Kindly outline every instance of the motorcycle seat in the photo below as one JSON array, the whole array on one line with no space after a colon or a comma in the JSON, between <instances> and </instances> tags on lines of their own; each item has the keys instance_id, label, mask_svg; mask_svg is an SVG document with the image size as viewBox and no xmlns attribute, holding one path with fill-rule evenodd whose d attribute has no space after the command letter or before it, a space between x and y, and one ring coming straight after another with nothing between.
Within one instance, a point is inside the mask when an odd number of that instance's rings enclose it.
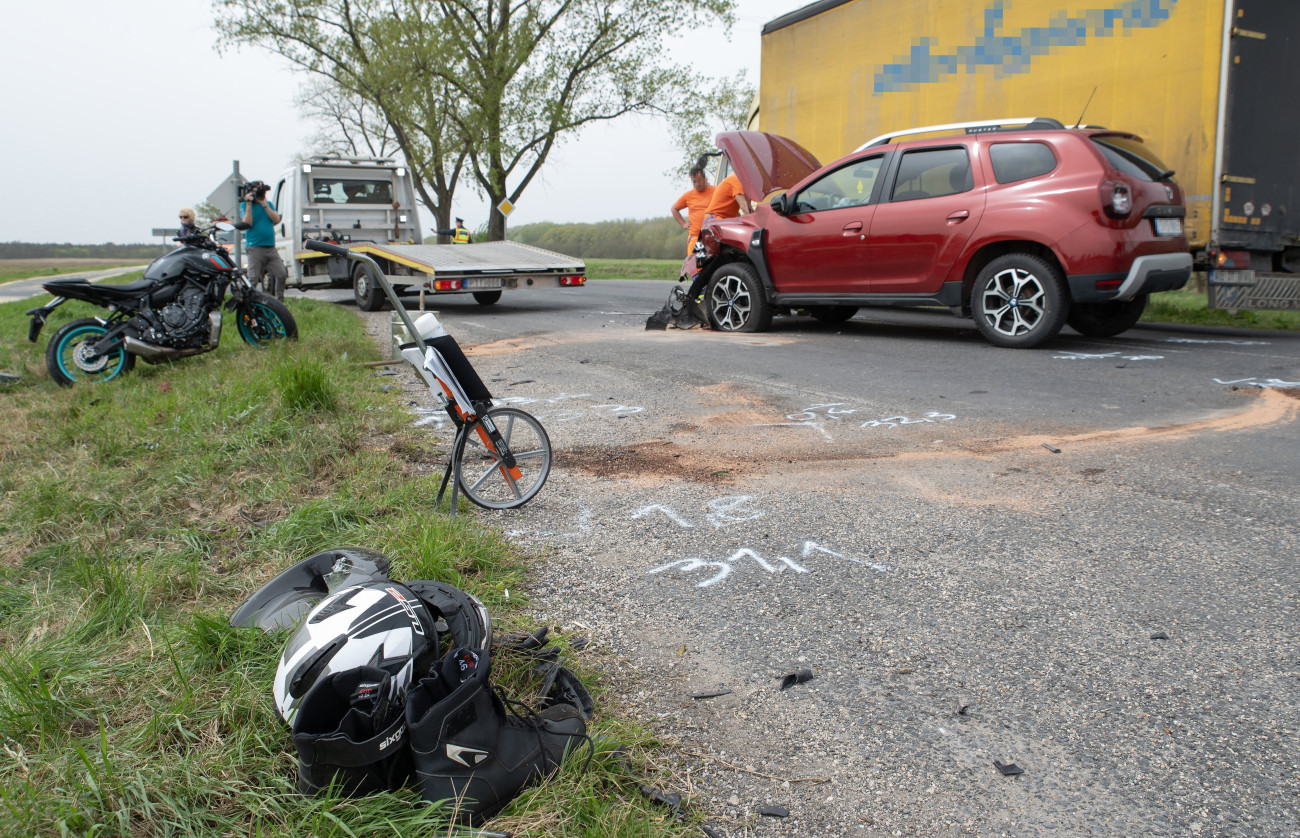
<instances>
[{"instance_id":1,"label":"motorcycle seat","mask_svg":"<svg viewBox=\"0 0 1300 838\"><path fill-rule=\"evenodd\" d=\"M143 279L123 284L94 284L83 278L52 280L44 286L46 290L57 295L85 299L85 294L77 292L92 288L99 296L133 299L140 297L155 288L155 282Z\"/></svg>"}]
</instances>

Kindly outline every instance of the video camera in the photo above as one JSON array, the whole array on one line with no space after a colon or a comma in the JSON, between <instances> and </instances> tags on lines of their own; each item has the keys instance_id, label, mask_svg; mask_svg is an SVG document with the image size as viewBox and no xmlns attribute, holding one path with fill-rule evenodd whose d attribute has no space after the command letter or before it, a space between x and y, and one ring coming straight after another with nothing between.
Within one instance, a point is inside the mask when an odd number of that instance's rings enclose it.
<instances>
[{"instance_id":1,"label":"video camera","mask_svg":"<svg viewBox=\"0 0 1300 838\"><path fill-rule=\"evenodd\" d=\"M264 199L270 188L267 184L261 181L250 181L240 185L238 193L240 202L257 201Z\"/></svg>"}]
</instances>

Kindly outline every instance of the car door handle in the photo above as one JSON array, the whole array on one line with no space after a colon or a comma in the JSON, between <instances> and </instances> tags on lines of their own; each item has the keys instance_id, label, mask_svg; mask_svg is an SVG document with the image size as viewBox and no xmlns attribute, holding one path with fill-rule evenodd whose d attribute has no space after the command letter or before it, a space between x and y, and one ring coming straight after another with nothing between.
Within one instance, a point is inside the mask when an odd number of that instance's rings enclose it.
<instances>
[{"instance_id":1,"label":"car door handle","mask_svg":"<svg viewBox=\"0 0 1300 838\"><path fill-rule=\"evenodd\" d=\"M947 216L947 220L951 223L958 223L969 217L969 211L963 210L959 210L951 213Z\"/></svg>"},{"instance_id":2,"label":"car door handle","mask_svg":"<svg viewBox=\"0 0 1300 838\"><path fill-rule=\"evenodd\" d=\"M846 236L855 235L861 233L863 226L862 222L858 221L847 223L843 228L842 234Z\"/></svg>"}]
</instances>

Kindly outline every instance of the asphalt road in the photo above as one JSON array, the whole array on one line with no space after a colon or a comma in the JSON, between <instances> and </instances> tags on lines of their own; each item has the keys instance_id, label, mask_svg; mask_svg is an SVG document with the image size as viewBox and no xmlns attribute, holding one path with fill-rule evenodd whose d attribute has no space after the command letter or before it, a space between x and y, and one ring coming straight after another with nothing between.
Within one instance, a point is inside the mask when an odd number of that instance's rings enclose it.
<instances>
[{"instance_id":1,"label":"asphalt road","mask_svg":"<svg viewBox=\"0 0 1300 838\"><path fill-rule=\"evenodd\" d=\"M557 460L547 487L523 510L482 514L549 558L537 569L531 592L540 618L594 638L616 682L603 699L682 747L672 791L687 793L720 835L865 835L1300 835L1300 581L1298 577L1300 337L1276 333L1143 326L1108 341L1065 335L1040 350L1003 350L984 343L970 323L944 314L872 310L836 326L782 317L763 335L644 331L644 319L668 296L665 282L603 281L568 291L508 293L491 308L461 297L438 299L439 312L497 398L537 414L550 434ZM416 421L445 437L438 415L417 399ZM802 668L813 678L782 691L781 677ZM788 807L786 819L759 816L765 803ZM381 340L389 313L367 318ZM727 695L695 701L690 693L719 690ZM1005 776L994 761L1024 771Z\"/></svg>"},{"instance_id":2,"label":"asphalt road","mask_svg":"<svg viewBox=\"0 0 1300 838\"><path fill-rule=\"evenodd\" d=\"M53 276L45 276L11 281L0 283L0 303L24 299L43 293L42 285L53 279L83 278L93 282L142 269L145 265L126 266L91 272L75 272Z\"/></svg>"}]
</instances>

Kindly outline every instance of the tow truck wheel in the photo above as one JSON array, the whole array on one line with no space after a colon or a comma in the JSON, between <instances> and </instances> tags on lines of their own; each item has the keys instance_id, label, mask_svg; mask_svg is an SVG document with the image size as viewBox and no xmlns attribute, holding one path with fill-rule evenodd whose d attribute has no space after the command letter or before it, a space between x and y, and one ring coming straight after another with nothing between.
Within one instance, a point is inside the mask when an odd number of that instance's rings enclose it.
<instances>
[{"instance_id":1,"label":"tow truck wheel","mask_svg":"<svg viewBox=\"0 0 1300 838\"><path fill-rule=\"evenodd\" d=\"M473 292L473 296L478 303L485 306L492 305L500 300L502 293L500 290L491 291Z\"/></svg>"},{"instance_id":2,"label":"tow truck wheel","mask_svg":"<svg viewBox=\"0 0 1300 838\"><path fill-rule=\"evenodd\" d=\"M353 271L353 284L355 301L360 310L369 312L378 311L383 307L384 299L383 291L374 283L363 265L357 264Z\"/></svg>"}]
</instances>

